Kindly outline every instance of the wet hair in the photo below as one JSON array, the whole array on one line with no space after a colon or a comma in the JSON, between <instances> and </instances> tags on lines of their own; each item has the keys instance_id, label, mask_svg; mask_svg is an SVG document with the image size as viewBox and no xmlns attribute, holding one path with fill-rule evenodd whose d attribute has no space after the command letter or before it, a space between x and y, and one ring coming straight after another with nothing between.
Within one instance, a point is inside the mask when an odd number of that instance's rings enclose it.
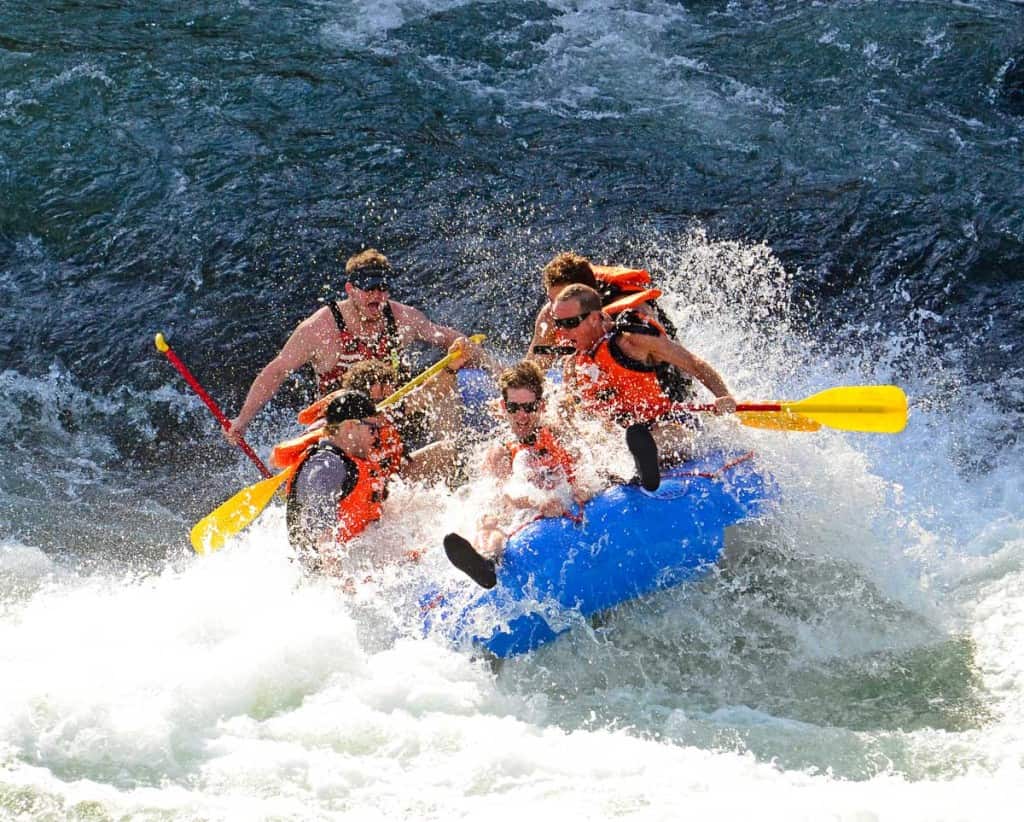
<instances>
[{"instance_id":1,"label":"wet hair","mask_svg":"<svg viewBox=\"0 0 1024 822\"><path fill-rule=\"evenodd\" d=\"M569 286L561 292L556 300L557 303L562 303L570 301L576 301L579 305L582 312L588 312L601 311L602 307L602 299L600 295L594 288L581 284L574 284Z\"/></svg>"},{"instance_id":2,"label":"wet hair","mask_svg":"<svg viewBox=\"0 0 1024 822\"><path fill-rule=\"evenodd\" d=\"M548 290L554 287L579 283L596 289L597 281L590 262L587 258L572 252L563 252L552 259L542 270L544 290Z\"/></svg>"},{"instance_id":3,"label":"wet hair","mask_svg":"<svg viewBox=\"0 0 1024 822\"><path fill-rule=\"evenodd\" d=\"M372 386L378 384L396 385L399 377L393 366L383 360L367 359L354 364L345 372L340 382L340 387L364 392L369 394Z\"/></svg>"},{"instance_id":4,"label":"wet hair","mask_svg":"<svg viewBox=\"0 0 1024 822\"><path fill-rule=\"evenodd\" d=\"M388 260L382 253L375 249L369 248L348 258L345 267L346 274L351 274L363 268L374 266L389 268L390 265Z\"/></svg>"},{"instance_id":5,"label":"wet hair","mask_svg":"<svg viewBox=\"0 0 1024 822\"><path fill-rule=\"evenodd\" d=\"M507 400L507 390L521 388L533 391L537 399L541 399L543 395L544 376L541 370L533 361L525 360L504 370L498 377L498 385L501 390L503 400Z\"/></svg>"}]
</instances>

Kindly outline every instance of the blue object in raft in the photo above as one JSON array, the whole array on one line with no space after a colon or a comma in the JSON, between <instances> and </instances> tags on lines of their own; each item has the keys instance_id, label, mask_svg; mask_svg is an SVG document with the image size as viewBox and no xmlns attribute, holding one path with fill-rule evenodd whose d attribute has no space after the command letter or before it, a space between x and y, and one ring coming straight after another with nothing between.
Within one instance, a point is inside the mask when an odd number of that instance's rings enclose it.
<instances>
[{"instance_id":1,"label":"blue object in raft","mask_svg":"<svg viewBox=\"0 0 1024 822\"><path fill-rule=\"evenodd\" d=\"M634 486L614 486L587 502L582 526L564 517L539 520L511 537L498 570L498 585L490 591L474 587L467 601L464 588L428 595L422 600L426 628L443 632L457 644L471 643L482 646L498 657L509 657L534 650L569 629L571 612L585 617L656 591L678 585L699 574L718 559L723 546L725 527L761 515L777 493L773 484L756 470L752 456L717 452L666 471L659 490L650 494Z\"/></svg>"},{"instance_id":2,"label":"blue object in raft","mask_svg":"<svg viewBox=\"0 0 1024 822\"><path fill-rule=\"evenodd\" d=\"M488 433L497 427L498 421L486 406L489 400L501 398L495 379L486 370L468 367L457 370L457 383L463 406L464 425L481 433Z\"/></svg>"}]
</instances>

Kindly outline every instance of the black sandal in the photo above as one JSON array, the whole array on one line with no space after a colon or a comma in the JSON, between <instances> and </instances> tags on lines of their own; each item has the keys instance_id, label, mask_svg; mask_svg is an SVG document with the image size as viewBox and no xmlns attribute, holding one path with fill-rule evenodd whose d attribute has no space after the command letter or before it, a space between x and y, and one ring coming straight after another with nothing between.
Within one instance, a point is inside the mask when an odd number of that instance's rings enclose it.
<instances>
[{"instance_id":1,"label":"black sandal","mask_svg":"<svg viewBox=\"0 0 1024 822\"><path fill-rule=\"evenodd\" d=\"M657 445L648 427L640 422L627 427L626 438L627 445L634 459L640 484L645 490L653 492L658 489L661 480Z\"/></svg>"},{"instance_id":2,"label":"black sandal","mask_svg":"<svg viewBox=\"0 0 1024 822\"><path fill-rule=\"evenodd\" d=\"M454 532L444 536L443 543L445 552L450 562L457 568L465 573L475 582L482 587L488 589L495 587L497 581L496 574L496 565L494 561L484 557L477 552L468 540Z\"/></svg>"}]
</instances>

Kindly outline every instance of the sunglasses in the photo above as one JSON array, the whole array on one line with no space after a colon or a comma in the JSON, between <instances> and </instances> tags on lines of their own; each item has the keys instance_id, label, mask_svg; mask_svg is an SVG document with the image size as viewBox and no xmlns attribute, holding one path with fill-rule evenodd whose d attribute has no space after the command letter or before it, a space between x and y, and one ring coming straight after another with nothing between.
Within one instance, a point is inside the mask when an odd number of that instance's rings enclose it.
<instances>
[{"instance_id":1,"label":"sunglasses","mask_svg":"<svg viewBox=\"0 0 1024 822\"><path fill-rule=\"evenodd\" d=\"M539 409L540 399L527 402L521 402L505 401L505 408L509 414L514 414L520 411L524 411L528 413L534 413Z\"/></svg>"},{"instance_id":2,"label":"sunglasses","mask_svg":"<svg viewBox=\"0 0 1024 822\"><path fill-rule=\"evenodd\" d=\"M594 312L588 311L575 316L564 318L553 318L554 326L559 329L575 329L588 317Z\"/></svg>"},{"instance_id":3,"label":"sunglasses","mask_svg":"<svg viewBox=\"0 0 1024 822\"><path fill-rule=\"evenodd\" d=\"M362 291L389 291L388 283L393 274L393 270L389 266L375 265L365 266L347 275L349 282Z\"/></svg>"}]
</instances>

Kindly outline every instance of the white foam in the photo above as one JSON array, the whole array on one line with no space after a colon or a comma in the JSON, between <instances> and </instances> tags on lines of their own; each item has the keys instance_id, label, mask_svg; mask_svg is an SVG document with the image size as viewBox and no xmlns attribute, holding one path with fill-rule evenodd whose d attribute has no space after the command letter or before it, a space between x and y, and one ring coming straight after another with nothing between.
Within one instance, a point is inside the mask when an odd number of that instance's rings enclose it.
<instances>
[{"instance_id":1,"label":"white foam","mask_svg":"<svg viewBox=\"0 0 1024 822\"><path fill-rule=\"evenodd\" d=\"M514 66L497 70L488 62L453 53L436 54L421 49L413 34L405 35L402 28L446 19L444 13L472 5L462 0L390 0L384 3L340 4L337 20L324 25L320 36L329 45L389 55L400 54L423 62L429 73L479 99L495 100L512 111L539 110L553 115L588 120L620 119L674 108L700 115L706 127L715 127L706 121L749 107L777 114L783 110L783 103L766 89L750 86L712 71L699 59L678 51L689 43L681 34L694 32L698 25L682 5L669 2L606 2L602 0L550 0L544 5L553 14L541 24L531 15L509 17L510 27L481 33L515 55ZM724 127L718 136L726 140L737 133L734 128Z\"/></svg>"},{"instance_id":2,"label":"white foam","mask_svg":"<svg viewBox=\"0 0 1024 822\"><path fill-rule=\"evenodd\" d=\"M267 817L457 818L561 813L581 818L792 818L1008 819L1021 794L1024 658L1020 454L1009 447L985 470L963 468L958 455L979 450L1003 421L987 404L930 383L928 361L905 384L916 404L908 431L898 436L763 431L709 419L708 434L739 449L755 448L783 490L779 512L744 545L746 556L699 583L614 612L595 627L581 622L560 642L492 672L486 665L419 634L416 591L424 579L461 580L439 551L443 532L470 530L491 488L476 485L459 494L396 483L384 519L355 546L366 568L413 548L426 552L420 564L390 566L348 594L337 580L304 581L289 557L281 508L275 503L253 528L209 558L176 559L154 575L60 573L37 549L9 541L1 554L6 606L0 616L0 739L7 787L26 790L38 809L57 814L92 801L112 816L156 814L222 819ZM651 254L668 269L669 306L689 348L714 363L743 398L799 398L829 385L888 381L917 332L878 351L862 346L845 357L821 355L822 347L789 320L788 277L766 247L715 242L699 234L684 238L651 237ZM902 730L883 702L909 698L898 690L899 672L922 655L978 684L956 692L936 673L934 710L946 723ZM9 393L46 398L58 389L49 378L31 385L8 373ZM609 443L591 462L628 472L628 454ZM959 717L940 703L954 697L979 716ZM26 400L0 405L16 427ZM857 708L863 727L844 727L843 711ZM866 690L862 701L843 693L853 681ZM878 686L886 694L873 714L870 692Z\"/></svg>"},{"instance_id":3,"label":"white foam","mask_svg":"<svg viewBox=\"0 0 1024 822\"><path fill-rule=\"evenodd\" d=\"M40 549L10 540L0 540L0 600L6 607L11 607L37 588L55 571L56 567L52 560Z\"/></svg>"},{"instance_id":4,"label":"white foam","mask_svg":"<svg viewBox=\"0 0 1024 822\"><path fill-rule=\"evenodd\" d=\"M351 48L366 47L377 51L386 52L394 48L394 44L388 42L388 35L409 22L437 13L467 5L466 0L381 0L377 2L359 2L339 4L339 21L325 25L321 33L326 42Z\"/></svg>"}]
</instances>

